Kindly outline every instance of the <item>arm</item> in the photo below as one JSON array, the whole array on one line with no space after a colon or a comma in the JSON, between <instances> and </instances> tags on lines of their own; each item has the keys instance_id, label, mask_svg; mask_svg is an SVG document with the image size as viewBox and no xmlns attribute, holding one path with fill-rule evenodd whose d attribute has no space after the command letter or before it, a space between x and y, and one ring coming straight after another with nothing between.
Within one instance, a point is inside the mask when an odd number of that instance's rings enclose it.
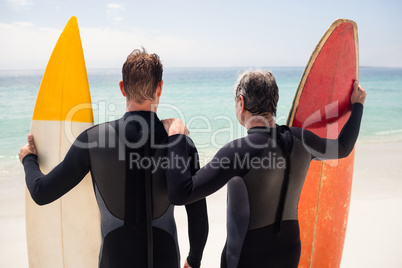
<instances>
[{"instance_id":1,"label":"arm","mask_svg":"<svg viewBox=\"0 0 402 268\"><path fill-rule=\"evenodd\" d=\"M355 81L351 99L352 108L351 115L341 131L337 139L328 139L322 138L307 130L299 128L291 128L292 134L301 140L311 155L313 159L325 160L326 159L337 159L347 157L353 149L359 133L361 120L363 113L363 105L366 97L366 93L362 87Z\"/></svg>"},{"instance_id":2,"label":"arm","mask_svg":"<svg viewBox=\"0 0 402 268\"><path fill-rule=\"evenodd\" d=\"M188 233L189 237L190 251L186 260L187 267L196 268L200 267L203 251L207 240L209 225L208 227L208 222L207 207L205 198L202 199L191 204L186 205L186 209L188 221ZM199 168L198 154L196 149L194 145L189 147L191 151L189 155L191 158L191 174L194 175Z\"/></svg>"},{"instance_id":3,"label":"arm","mask_svg":"<svg viewBox=\"0 0 402 268\"><path fill-rule=\"evenodd\" d=\"M186 260L190 267L195 268L200 268L203 251L207 240L209 228L208 221L206 200L204 198L191 204L186 205L186 209L188 220L188 230L190 249L188 256Z\"/></svg>"},{"instance_id":4,"label":"arm","mask_svg":"<svg viewBox=\"0 0 402 268\"><path fill-rule=\"evenodd\" d=\"M65 159L46 175L41 172L37 161L36 148L35 150L32 134L28 138L28 146L21 148L20 154L20 158L25 170L27 187L33 199L37 204L42 205L50 203L62 196L78 184L83 179L90 169L90 161L88 149L81 148L74 143L66 155ZM77 139L77 141L86 142L87 138L86 133L82 133Z\"/></svg>"},{"instance_id":5,"label":"arm","mask_svg":"<svg viewBox=\"0 0 402 268\"><path fill-rule=\"evenodd\" d=\"M245 143L241 144L238 140L233 141L219 150L212 160L199 170L193 176L188 165L188 147L187 136L179 134L169 136L169 142L168 155L172 164L167 170L169 198L172 204L181 205L191 203L201 199L215 192L224 186L229 180L235 176L242 176L248 172L250 165L247 165L247 160L253 157L256 152L251 152L250 147Z\"/></svg>"}]
</instances>

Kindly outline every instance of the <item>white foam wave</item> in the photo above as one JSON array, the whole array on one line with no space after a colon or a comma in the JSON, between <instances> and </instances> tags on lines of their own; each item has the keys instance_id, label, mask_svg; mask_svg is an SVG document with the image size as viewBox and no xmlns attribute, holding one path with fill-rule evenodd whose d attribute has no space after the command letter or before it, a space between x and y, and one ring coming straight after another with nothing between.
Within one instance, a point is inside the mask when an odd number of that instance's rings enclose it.
<instances>
[{"instance_id":1,"label":"white foam wave","mask_svg":"<svg viewBox=\"0 0 402 268\"><path fill-rule=\"evenodd\" d=\"M390 135L395 134L402 133L402 129L399 129L397 130L384 131L376 132L375 135L378 136Z\"/></svg>"}]
</instances>

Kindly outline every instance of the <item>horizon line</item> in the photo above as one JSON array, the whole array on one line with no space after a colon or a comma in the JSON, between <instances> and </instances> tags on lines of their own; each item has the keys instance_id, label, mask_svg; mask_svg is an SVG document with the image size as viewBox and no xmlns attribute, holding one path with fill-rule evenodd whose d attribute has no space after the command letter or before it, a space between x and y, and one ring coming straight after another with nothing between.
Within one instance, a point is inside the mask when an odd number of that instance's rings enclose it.
<instances>
[{"instance_id":1,"label":"horizon line","mask_svg":"<svg viewBox=\"0 0 402 268\"><path fill-rule=\"evenodd\" d=\"M181 68L194 69L200 68L211 69L217 69L240 68L258 69L265 68L305 68L305 66L295 65L291 65L263 66L242 66L238 65L240 66L174 66L168 67L164 66L164 70L169 69L177 69ZM18 69L6 69L0 68L0 72L7 71L45 71L46 68ZM402 66L379 66L365 65L361 65L363 66L359 66L359 68L373 68L402 69ZM88 71L89 70L121 70L121 67L96 67L94 68L90 67L85 69Z\"/></svg>"}]
</instances>

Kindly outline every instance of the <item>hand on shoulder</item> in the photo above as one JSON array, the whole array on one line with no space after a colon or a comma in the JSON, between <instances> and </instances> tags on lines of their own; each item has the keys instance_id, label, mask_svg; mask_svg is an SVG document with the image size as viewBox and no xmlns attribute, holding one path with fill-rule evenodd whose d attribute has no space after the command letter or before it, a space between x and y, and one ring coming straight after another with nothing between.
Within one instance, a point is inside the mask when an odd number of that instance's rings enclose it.
<instances>
[{"instance_id":1,"label":"hand on shoulder","mask_svg":"<svg viewBox=\"0 0 402 268\"><path fill-rule=\"evenodd\" d=\"M167 119L161 120L168 135L169 136L175 135L178 134L189 135L189 131L186 126L181 119L171 118Z\"/></svg>"}]
</instances>

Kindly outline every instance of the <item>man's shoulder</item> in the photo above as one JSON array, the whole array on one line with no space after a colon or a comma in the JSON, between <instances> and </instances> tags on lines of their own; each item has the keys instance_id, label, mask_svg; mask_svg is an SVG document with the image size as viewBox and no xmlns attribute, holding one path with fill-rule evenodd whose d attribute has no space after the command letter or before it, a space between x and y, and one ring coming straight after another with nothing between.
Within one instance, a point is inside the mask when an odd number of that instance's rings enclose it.
<instances>
[{"instance_id":1,"label":"man's shoulder","mask_svg":"<svg viewBox=\"0 0 402 268\"><path fill-rule=\"evenodd\" d=\"M87 132L102 131L109 130L112 126L113 130L117 125L118 127L118 121L120 120L112 120L114 121L109 121L97 124L91 127L86 130Z\"/></svg>"},{"instance_id":2,"label":"man's shoulder","mask_svg":"<svg viewBox=\"0 0 402 268\"><path fill-rule=\"evenodd\" d=\"M115 135L117 132L118 127L117 126L118 120L113 120L115 121L110 121L97 124L85 130L81 135L83 135L87 136L88 141L92 141L97 140L102 137L110 137L111 134Z\"/></svg>"}]
</instances>

